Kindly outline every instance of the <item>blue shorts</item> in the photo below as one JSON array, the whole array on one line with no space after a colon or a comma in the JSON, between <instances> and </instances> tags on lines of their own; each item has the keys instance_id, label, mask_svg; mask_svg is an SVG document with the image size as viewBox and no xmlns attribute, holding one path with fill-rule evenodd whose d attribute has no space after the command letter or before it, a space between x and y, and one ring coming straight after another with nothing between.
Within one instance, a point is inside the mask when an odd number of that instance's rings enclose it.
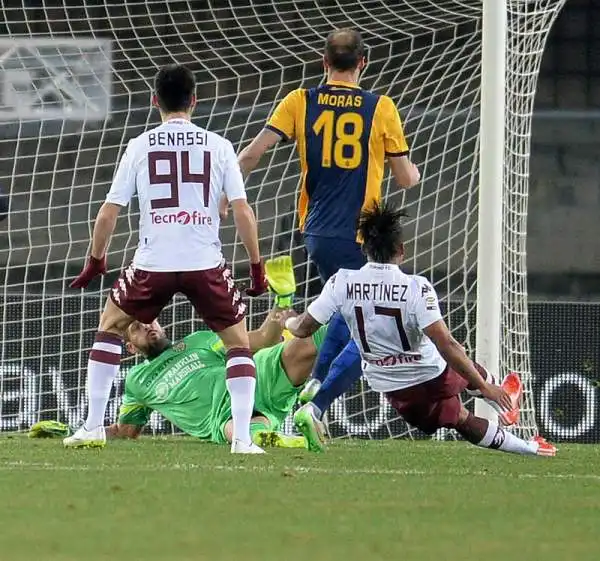
<instances>
[{"instance_id":1,"label":"blue shorts","mask_svg":"<svg viewBox=\"0 0 600 561\"><path fill-rule=\"evenodd\" d=\"M304 239L305 245L311 260L316 266L319 274L324 283L341 268L356 270L366 264L366 258L362 250L361 245L354 241L305 234Z\"/></svg>"}]
</instances>

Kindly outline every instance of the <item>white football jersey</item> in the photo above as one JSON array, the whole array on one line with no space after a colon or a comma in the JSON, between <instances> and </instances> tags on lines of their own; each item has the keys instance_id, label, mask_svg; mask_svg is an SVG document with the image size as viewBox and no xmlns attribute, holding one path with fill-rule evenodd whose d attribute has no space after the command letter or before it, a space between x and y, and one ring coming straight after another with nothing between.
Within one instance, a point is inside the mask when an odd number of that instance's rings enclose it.
<instances>
[{"instance_id":1,"label":"white football jersey","mask_svg":"<svg viewBox=\"0 0 600 561\"><path fill-rule=\"evenodd\" d=\"M341 312L360 351L363 361L363 370L371 387L376 391L387 392L405 388L425 382L438 376L445 370L446 363L431 340L422 332L425 328L442 318L436 293L430 283L422 276L404 274L397 265L368 263L359 270L340 269L325 285L321 294L308 308L308 313L321 324L326 324L335 312Z\"/></svg>"},{"instance_id":2,"label":"white football jersey","mask_svg":"<svg viewBox=\"0 0 600 561\"><path fill-rule=\"evenodd\" d=\"M221 195L225 194L229 200L246 199L243 177L231 142L184 119L172 119L129 141L126 151L121 160L105 201L126 207L137 190L140 210L139 241L133 262L133 267L148 271L179 271L202 270L217 267L222 259L219 231L220 220L218 206Z\"/></svg>"}]
</instances>

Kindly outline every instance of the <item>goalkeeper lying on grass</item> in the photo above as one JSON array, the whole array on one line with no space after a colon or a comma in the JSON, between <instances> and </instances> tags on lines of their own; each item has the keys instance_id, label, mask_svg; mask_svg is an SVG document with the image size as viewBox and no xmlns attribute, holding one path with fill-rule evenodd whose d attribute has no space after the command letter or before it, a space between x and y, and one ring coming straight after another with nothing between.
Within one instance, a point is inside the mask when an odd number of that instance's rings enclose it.
<instances>
[{"instance_id":1,"label":"goalkeeper lying on grass","mask_svg":"<svg viewBox=\"0 0 600 561\"><path fill-rule=\"evenodd\" d=\"M147 360L131 369L126 376L124 394L118 422L107 428L107 437L137 438L154 409L188 435L218 443L230 442L232 433L231 402L226 387L226 351L219 337L211 331L198 331L172 344L156 320L152 324L133 323L126 333L126 347L129 352L143 354ZM276 432L294 405L298 394L311 373L316 356L325 334L322 328L310 339L293 339L282 342L283 325L292 302L295 285L292 263L290 257L280 257L266 262L266 274L272 290L276 295L275 306L259 329L249 333L256 369L255 413L251 425L252 438L258 446L305 447L304 436L290 437ZM30 437L40 437L63 432L69 428L53 421L43 421L32 426Z\"/></svg>"}]
</instances>

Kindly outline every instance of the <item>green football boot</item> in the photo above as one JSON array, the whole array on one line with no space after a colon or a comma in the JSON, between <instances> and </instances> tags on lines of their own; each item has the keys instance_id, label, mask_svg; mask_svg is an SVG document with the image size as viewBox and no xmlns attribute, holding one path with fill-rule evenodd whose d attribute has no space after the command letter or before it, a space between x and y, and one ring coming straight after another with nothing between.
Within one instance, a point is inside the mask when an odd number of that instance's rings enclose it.
<instances>
[{"instance_id":1,"label":"green football boot","mask_svg":"<svg viewBox=\"0 0 600 561\"><path fill-rule=\"evenodd\" d=\"M252 433L252 441L257 445L261 447L296 448L301 448L306 449L308 446L306 440L303 436L294 436L286 435L280 432L264 430L260 430Z\"/></svg>"},{"instance_id":2,"label":"green football boot","mask_svg":"<svg viewBox=\"0 0 600 561\"><path fill-rule=\"evenodd\" d=\"M325 450L326 433L325 426L319 418L315 414L312 404L308 403L299 408L294 415L294 423L296 428L305 438L308 446L308 450L315 452L321 452Z\"/></svg>"}]
</instances>

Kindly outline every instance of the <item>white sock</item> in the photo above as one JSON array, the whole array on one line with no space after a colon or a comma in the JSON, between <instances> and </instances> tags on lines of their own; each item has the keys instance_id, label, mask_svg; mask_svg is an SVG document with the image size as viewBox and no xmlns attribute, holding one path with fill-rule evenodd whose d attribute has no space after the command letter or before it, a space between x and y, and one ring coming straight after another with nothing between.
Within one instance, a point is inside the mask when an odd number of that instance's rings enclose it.
<instances>
[{"instance_id":1,"label":"white sock","mask_svg":"<svg viewBox=\"0 0 600 561\"><path fill-rule=\"evenodd\" d=\"M105 332L98 332L88 360L87 376L88 414L84 425L87 430L91 430L96 427L104 425L105 414L113 382L118 372L121 354L121 338L117 335Z\"/></svg>"},{"instance_id":2,"label":"white sock","mask_svg":"<svg viewBox=\"0 0 600 561\"><path fill-rule=\"evenodd\" d=\"M251 444L250 426L254 405L254 398L256 383L255 377L246 376L242 377L227 378L226 383L231 399L231 407L233 426L233 440L239 440L247 444Z\"/></svg>"},{"instance_id":3,"label":"white sock","mask_svg":"<svg viewBox=\"0 0 600 561\"><path fill-rule=\"evenodd\" d=\"M535 455L539 446L538 442L528 442L521 439L493 423L489 422L488 428L482 440L477 445L481 447L499 450L512 453L524 455Z\"/></svg>"}]
</instances>

